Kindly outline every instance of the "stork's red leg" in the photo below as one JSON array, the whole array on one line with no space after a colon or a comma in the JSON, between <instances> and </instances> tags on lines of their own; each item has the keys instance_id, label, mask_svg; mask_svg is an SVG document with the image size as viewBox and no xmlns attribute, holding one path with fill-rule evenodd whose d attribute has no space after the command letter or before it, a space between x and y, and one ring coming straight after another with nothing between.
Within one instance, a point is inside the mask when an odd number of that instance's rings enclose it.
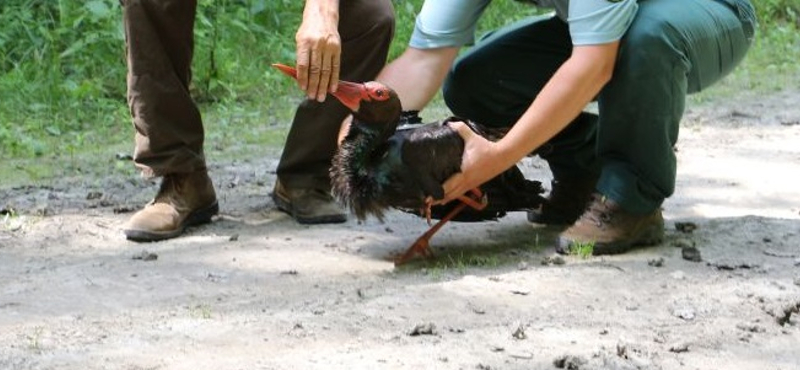
<instances>
[{"instance_id":1,"label":"stork's red leg","mask_svg":"<svg viewBox=\"0 0 800 370\"><path fill-rule=\"evenodd\" d=\"M460 196L458 199L462 202L455 207L444 217L416 240L407 250L404 254L395 260L395 267L407 262L418 254L425 256L431 256L432 252L429 247L429 240L444 224L453 218L467 206L480 210L484 209L487 205L483 201L483 194L479 188L471 189L469 196ZM430 206L427 214L430 214Z\"/></svg>"}]
</instances>

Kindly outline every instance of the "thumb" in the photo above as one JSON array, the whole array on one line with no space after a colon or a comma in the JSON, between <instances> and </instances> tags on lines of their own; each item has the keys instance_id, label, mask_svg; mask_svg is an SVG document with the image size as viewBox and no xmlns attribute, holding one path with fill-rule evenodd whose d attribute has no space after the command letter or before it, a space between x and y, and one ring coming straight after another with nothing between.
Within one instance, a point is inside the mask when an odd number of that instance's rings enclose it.
<instances>
[{"instance_id":1,"label":"thumb","mask_svg":"<svg viewBox=\"0 0 800 370\"><path fill-rule=\"evenodd\" d=\"M458 132L461 137L466 141L473 137L475 133L465 122L461 121L452 121L447 123L447 125L457 132Z\"/></svg>"}]
</instances>

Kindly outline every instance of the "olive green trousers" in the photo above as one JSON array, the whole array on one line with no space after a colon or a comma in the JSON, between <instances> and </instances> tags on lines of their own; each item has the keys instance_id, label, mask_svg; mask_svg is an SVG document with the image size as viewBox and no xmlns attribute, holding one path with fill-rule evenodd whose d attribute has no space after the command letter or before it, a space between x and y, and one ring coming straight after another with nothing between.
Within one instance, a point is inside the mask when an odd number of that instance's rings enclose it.
<instances>
[{"instance_id":1,"label":"olive green trousers","mask_svg":"<svg viewBox=\"0 0 800 370\"><path fill-rule=\"evenodd\" d=\"M755 20L753 8L747 0L640 0L637 16L622 40L612 79L597 96L599 115L584 113L536 152L549 163L555 179L591 175L600 176L595 190L617 202L630 213L643 214L656 210L675 190L676 158L674 151L687 94L697 92L713 84L730 72L744 57L753 39ZM488 125L512 126L525 111L545 84L571 53L572 45L567 24L556 17L546 16L527 19L489 34L458 59L448 76L443 90L445 101L454 114Z\"/></svg>"}]
</instances>

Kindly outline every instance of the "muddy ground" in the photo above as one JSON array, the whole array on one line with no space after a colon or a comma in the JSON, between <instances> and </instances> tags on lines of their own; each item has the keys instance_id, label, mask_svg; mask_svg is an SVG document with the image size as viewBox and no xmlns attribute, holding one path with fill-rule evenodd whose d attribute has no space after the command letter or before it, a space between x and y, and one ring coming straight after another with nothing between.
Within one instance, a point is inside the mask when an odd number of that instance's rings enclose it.
<instances>
[{"instance_id":1,"label":"muddy ground","mask_svg":"<svg viewBox=\"0 0 800 370\"><path fill-rule=\"evenodd\" d=\"M133 176L68 176L30 186L0 187L0 369L676 369L799 369L800 361L800 90L690 104L678 143L679 173L676 194L663 205L668 234L664 244L619 256L554 258L552 243L559 230L535 227L519 212L495 222L447 225L433 240L436 257L396 269L390 260L428 227L424 220L395 211L384 223L350 221L344 225L300 226L275 209L269 197L278 153L212 164L211 174L218 189L223 214L212 224L193 229L183 238L145 245L126 241L119 230L124 221L153 195L157 186ZM549 183L549 174L535 157L522 163L527 176ZM693 245L699 255L685 254Z\"/></svg>"}]
</instances>

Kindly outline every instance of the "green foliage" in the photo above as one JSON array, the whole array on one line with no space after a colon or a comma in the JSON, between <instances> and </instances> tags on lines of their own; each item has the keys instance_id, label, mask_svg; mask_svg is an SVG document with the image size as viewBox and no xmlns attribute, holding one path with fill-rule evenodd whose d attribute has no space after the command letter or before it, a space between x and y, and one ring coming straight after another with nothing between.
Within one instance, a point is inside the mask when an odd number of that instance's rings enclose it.
<instances>
[{"instance_id":1,"label":"green foliage","mask_svg":"<svg viewBox=\"0 0 800 370\"><path fill-rule=\"evenodd\" d=\"M121 8L118 0L92 0L87 2L38 0L4 0L0 13L0 94L3 98L0 108L0 158L40 156L55 152L70 152L89 143L101 143L109 138L119 140L132 134L125 96L125 47ZM268 69L269 63L276 61L289 62L294 59L294 31L299 21L302 2L283 0L199 0L196 29L193 94L199 102L233 102L245 99L268 101L269 97L285 93L290 82Z\"/></svg>"},{"instance_id":2,"label":"green foliage","mask_svg":"<svg viewBox=\"0 0 800 370\"><path fill-rule=\"evenodd\" d=\"M106 130L109 124L98 120L121 114L119 101L124 100L124 76L123 36L114 0L93 0L88 2L32 0L5 0L0 10L0 94L4 98L0 110L0 158L10 155L39 156L48 151L47 137L58 137L64 144L72 143L80 146L83 136L77 133L99 127ZM91 121L84 119L91 116Z\"/></svg>"},{"instance_id":3,"label":"green foliage","mask_svg":"<svg viewBox=\"0 0 800 370\"><path fill-rule=\"evenodd\" d=\"M280 62L291 64L294 60L294 32L299 25L303 2L284 0L200 0L195 30L196 43L193 93L199 102L216 102L259 99L268 100L268 96L274 96L285 92L285 88L291 85L290 81L269 67L271 63ZM278 89L270 89L271 85Z\"/></svg>"},{"instance_id":4,"label":"green foliage","mask_svg":"<svg viewBox=\"0 0 800 370\"><path fill-rule=\"evenodd\" d=\"M133 132L126 104L124 31L119 0L3 0L0 9L0 162L8 163L7 159L74 156L99 147L126 145L130 149ZM299 94L291 81L268 66L275 62L293 63L294 57L294 34L299 23L304 1L288 0L199 0L196 28L193 94L201 104L211 139L225 140L225 146L241 139L249 143L264 140L279 146ZM745 64L731 78L750 88L779 88L795 84L799 80L800 35L798 21L800 0L756 0L760 23L758 39ZM535 8L516 1L498 0L489 6L479 25L479 34L535 13ZM390 58L395 58L405 49L423 0L394 0L397 22L396 37L391 47ZM777 75L795 77L787 79L763 78L764 70ZM229 136L231 131L248 132L247 138ZM0 168L0 174L8 174L8 168ZM226 130L230 126L240 130Z\"/></svg>"},{"instance_id":5,"label":"green foliage","mask_svg":"<svg viewBox=\"0 0 800 370\"><path fill-rule=\"evenodd\" d=\"M63 0L4 0L0 12L0 133L0 158L25 158L76 153L99 144L129 142L132 133L125 95L125 77L126 71L122 11L118 0L93 0L82 2ZM205 103L243 106L260 111L259 116L271 116L270 111L277 109L285 124L291 111L274 104L293 105L281 96L299 96L292 82L268 67L273 62L293 63L294 57L294 34L299 24L303 2L287 0L199 0L195 31L194 78L191 91L205 113L211 108L212 120L219 109ZM407 43L421 0L405 1L394 1L398 19L397 38L392 46L391 57L399 55ZM519 15L520 5L509 1L486 17L493 21L511 14Z\"/></svg>"},{"instance_id":6,"label":"green foliage","mask_svg":"<svg viewBox=\"0 0 800 370\"><path fill-rule=\"evenodd\" d=\"M759 24L759 42L756 46L760 48L756 56L767 62L782 63L791 61L795 66L800 48L800 10L800 0L762 0L756 3Z\"/></svg>"},{"instance_id":7,"label":"green foliage","mask_svg":"<svg viewBox=\"0 0 800 370\"><path fill-rule=\"evenodd\" d=\"M755 0L753 2L758 14L760 22L765 25L793 24L796 28L800 28L800 0Z\"/></svg>"}]
</instances>

